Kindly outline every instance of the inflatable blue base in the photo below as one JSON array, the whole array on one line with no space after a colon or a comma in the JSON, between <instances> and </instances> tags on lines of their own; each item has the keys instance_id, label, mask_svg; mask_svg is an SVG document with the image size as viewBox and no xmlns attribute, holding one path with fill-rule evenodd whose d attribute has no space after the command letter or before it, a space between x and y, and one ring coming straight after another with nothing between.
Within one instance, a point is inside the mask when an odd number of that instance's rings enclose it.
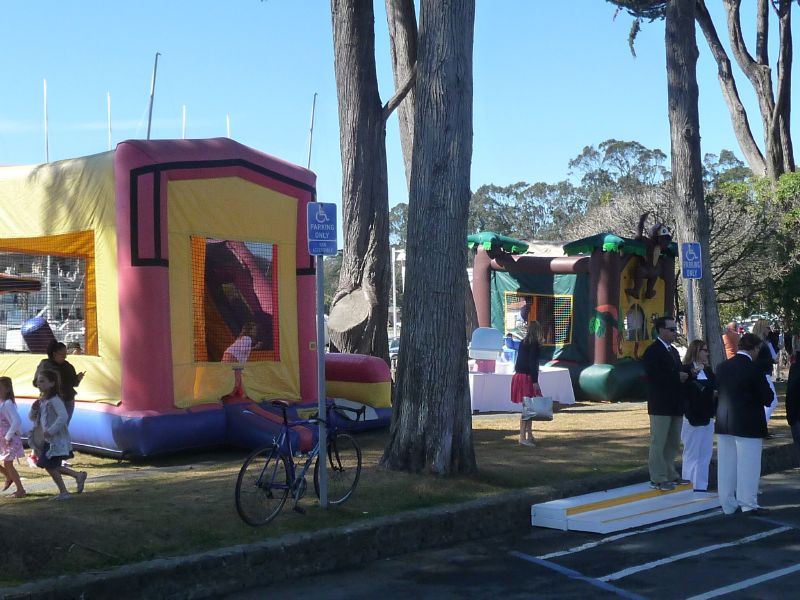
<instances>
[{"instance_id":1,"label":"inflatable blue base","mask_svg":"<svg viewBox=\"0 0 800 600\"><path fill-rule=\"evenodd\" d=\"M123 458L141 458L228 445L252 450L273 443L279 434L282 421L280 409L267 402L242 401L201 409L187 409L168 414L145 416L130 416L116 413L112 406L107 410L84 408L78 402L69 427L73 448L94 454ZM391 418L391 409L374 409L378 417L365 421L356 421L336 414L334 425L343 431L359 431L388 426ZM289 435L293 451L307 452L317 443L317 426L294 426ZM33 425L27 418L32 399L17 399L18 409L23 419L23 431L29 431ZM301 420L300 412L313 406L293 406L288 411L289 420Z\"/></svg>"}]
</instances>

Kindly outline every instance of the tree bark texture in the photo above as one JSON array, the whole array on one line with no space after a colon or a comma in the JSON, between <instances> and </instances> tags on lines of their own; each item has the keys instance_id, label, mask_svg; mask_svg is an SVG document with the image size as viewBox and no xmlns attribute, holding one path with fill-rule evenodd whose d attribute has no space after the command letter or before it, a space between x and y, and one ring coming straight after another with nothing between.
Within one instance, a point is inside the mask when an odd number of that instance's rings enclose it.
<instances>
[{"instance_id":1,"label":"tree bark texture","mask_svg":"<svg viewBox=\"0 0 800 600\"><path fill-rule=\"evenodd\" d=\"M695 331L707 342L714 366L724 358L718 309L711 268L709 249L709 222L703 191L696 66L698 55L695 34L695 0L673 0L667 4L665 36L666 60L668 87L668 107L671 136L672 168L676 199L675 205L678 241L700 241L704 277L698 281L699 293L694 296Z\"/></svg>"},{"instance_id":2,"label":"tree bark texture","mask_svg":"<svg viewBox=\"0 0 800 600\"><path fill-rule=\"evenodd\" d=\"M378 87L375 60L373 0L332 0L331 4L339 117L342 168L343 258L338 289L332 302L329 324L332 341L341 351L375 355L388 361L388 300L391 288L388 260L388 195L385 127Z\"/></svg>"},{"instance_id":3,"label":"tree bark texture","mask_svg":"<svg viewBox=\"0 0 800 600\"><path fill-rule=\"evenodd\" d=\"M476 466L472 442L470 394L468 385L464 301L464 274L467 264L466 236L470 189L470 168L472 149L472 59L475 0L421 0L414 147L409 207L405 309L390 439L381 462L392 469L447 475L474 471Z\"/></svg>"},{"instance_id":4,"label":"tree bark texture","mask_svg":"<svg viewBox=\"0 0 800 600\"><path fill-rule=\"evenodd\" d=\"M386 9L395 87L399 89L407 82L412 75L417 59L418 36L414 0L386 0ZM401 145L408 188L410 189L414 128L415 90L412 86L398 108L398 116Z\"/></svg>"}]
</instances>

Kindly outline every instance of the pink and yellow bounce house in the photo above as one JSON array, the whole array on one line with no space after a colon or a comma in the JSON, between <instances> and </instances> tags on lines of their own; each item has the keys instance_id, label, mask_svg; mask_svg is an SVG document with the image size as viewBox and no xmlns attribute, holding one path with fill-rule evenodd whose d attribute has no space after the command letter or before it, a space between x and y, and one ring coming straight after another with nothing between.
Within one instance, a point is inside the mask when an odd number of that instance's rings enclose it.
<instances>
[{"instance_id":1,"label":"pink and yellow bounce house","mask_svg":"<svg viewBox=\"0 0 800 600\"><path fill-rule=\"evenodd\" d=\"M0 296L0 373L12 378L22 414L38 394L31 381L50 339L63 340L74 353L67 358L79 372L85 371L70 429L76 447L104 454L137 457L230 443L251 447L269 442L280 423L268 400L284 399L311 412L317 401L314 265L306 244L306 204L315 198L315 174L227 139L124 141L112 152L36 166L0 168L0 211L5 228L0 241L0 272L17 283ZM389 369L379 358L330 354L326 360L327 393L353 406L367 405L367 421L342 425L357 428L388 424L391 408ZM297 428L299 446L310 447L314 432ZM248 352L233 366L228 358L243 342ZM243 386L234 387L234 366L241 369ZM19 285L22 280L34 282L27 290Z\"/></svg>"}]
</instances>

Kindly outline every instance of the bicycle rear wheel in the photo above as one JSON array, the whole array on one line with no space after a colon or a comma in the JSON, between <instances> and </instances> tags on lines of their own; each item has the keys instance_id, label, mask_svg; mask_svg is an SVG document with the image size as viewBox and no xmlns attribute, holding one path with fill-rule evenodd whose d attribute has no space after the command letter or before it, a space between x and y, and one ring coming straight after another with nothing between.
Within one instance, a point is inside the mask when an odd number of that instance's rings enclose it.
<instances>
[{"instance_id":1,"label":"bicycle rear wheel","mask_svg":"<svg viewBox=\"0 0 800 600\"><path fill-rule=\"evenodd\" d=\"M346 433L336 433L327 445L327 491L329 504L336 505L345 502L352 494L359 480L362 464L361 449L353 437ZM318 497L320 493L319 482L319 472L320 464L319 457L317 457L314 472L314 486Z\"/></svg>"},{"instance_id":2,"label":"bicycle rear wheel","mask_svg":"<svg viewBox=\"0 0 800 600\"><path fill-rule=\"evenodd\" d=\"M278 446L272 445L253 452L245 461L238 475L235 491L235 501L237 512L244 522L252 526L261 526L272 520L281 510L289 493L291 486L288 464L286 459L279 451Z\"/></svg>"}]
</instances>

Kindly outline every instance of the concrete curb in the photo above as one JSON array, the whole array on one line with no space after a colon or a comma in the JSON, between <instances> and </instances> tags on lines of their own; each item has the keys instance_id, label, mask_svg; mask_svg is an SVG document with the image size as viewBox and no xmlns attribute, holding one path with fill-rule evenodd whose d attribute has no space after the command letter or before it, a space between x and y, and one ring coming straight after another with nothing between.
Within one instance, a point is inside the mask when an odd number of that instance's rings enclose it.
<instances>
[{"instance_id":1,"label":"concrete curb","mask_svg":"<svg viewBox=\"0 0 800 600\"><path fill-rule=\"evenodd\" d=\"M359 565L383 558L464 541L479 539L530 527L530 506L535 503L638 483L648 479L647 468L639 468L631 471L515 491L459 504L412 511L375 519L367 522L307 533L288 535L278 539L252 544L229 547L193 555L141 562L102 572L59 576L10 588L0 588L0 597L10 600L73 599L89 600L98 598L133 599L146 598L170 600L209 598L289 579ZM765 445L762 455L762 475L799 466L793 443Z\"/></svg>"}]
</instances>

